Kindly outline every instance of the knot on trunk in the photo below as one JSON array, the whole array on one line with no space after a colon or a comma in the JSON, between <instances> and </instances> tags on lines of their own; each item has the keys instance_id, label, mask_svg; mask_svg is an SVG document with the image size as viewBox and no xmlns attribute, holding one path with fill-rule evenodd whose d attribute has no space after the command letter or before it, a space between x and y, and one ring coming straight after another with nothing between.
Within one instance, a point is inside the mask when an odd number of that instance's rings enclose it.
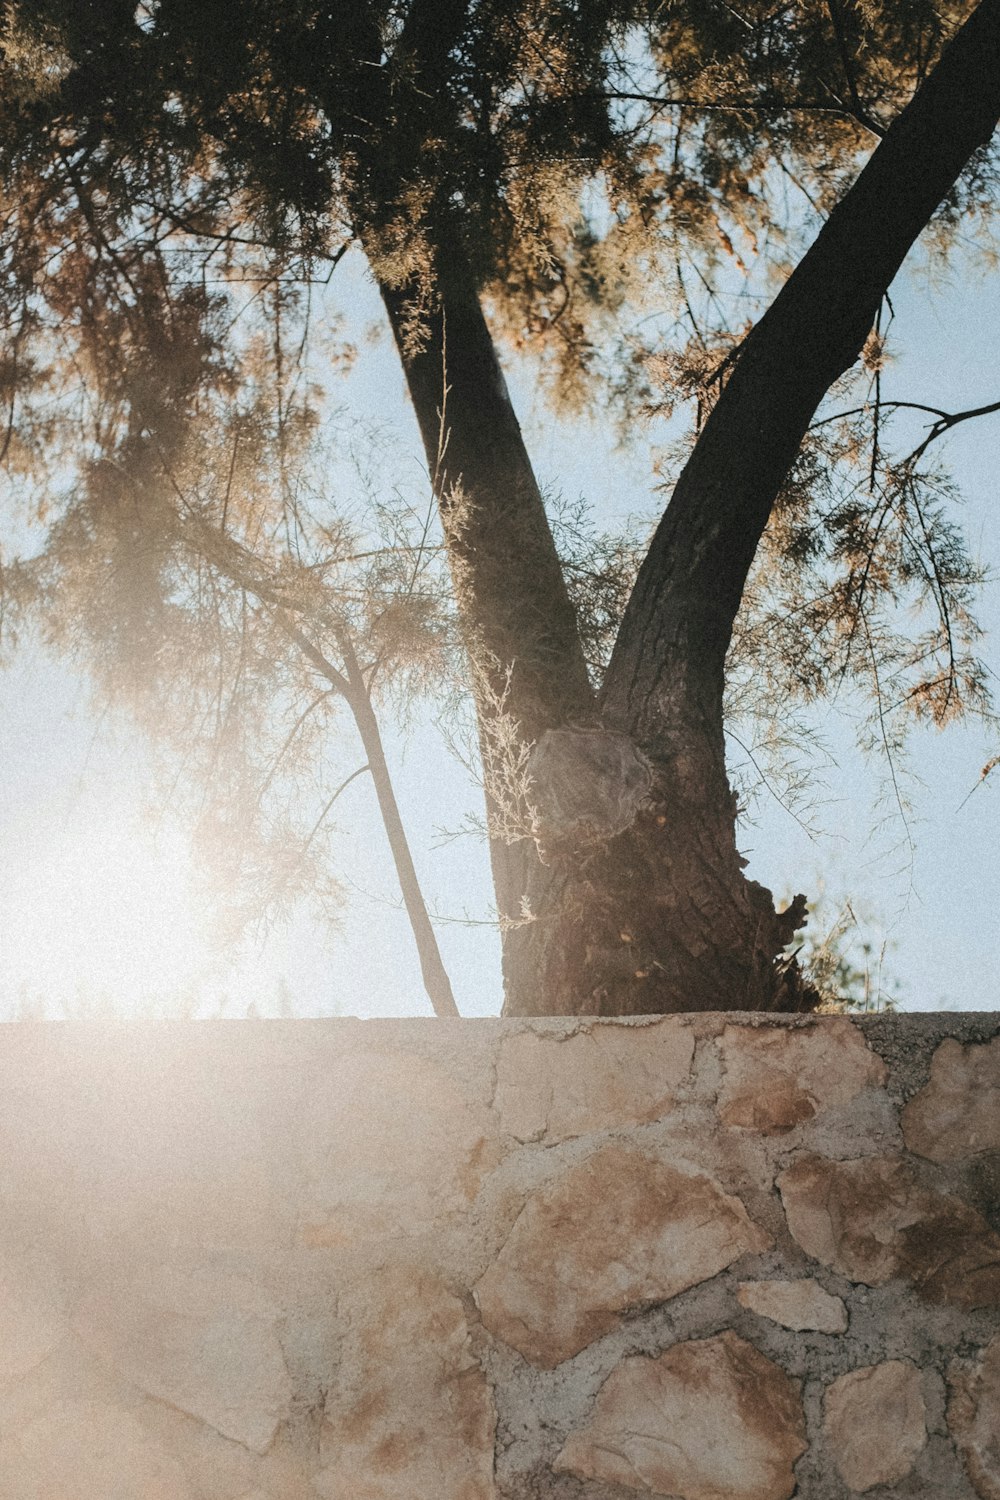
<instances>
[{"instance_id":1,"label":"knot on trunk","mask_svg":"<svg viewBox=\"0 0 1000 1500\"><path fill-rule=\"evenodd\" d=\"M805 895L797 894L783 911L777 912L771 890L756 881L748 880L745 885L751 905L758 914L758 924L757 949L765 954L767 962L777 959L782 951L794 940L795 934L807 924L807 901Z\"/></svg>"},{"instance_id":2,"label":"knot on trunk","mask_svg":"<svg viewBox=\"0 0 1000 1500\"><path fill-rule=\"evenodd\" d=\"M653 786L653 771L650 763L628 735L598 727L585 729L565 728L546 731L531 751L527 764L532 832L543 863L553 854L569 854L583 846L605 842L630 828Z\"/></svg>"},{"instance_id":3,"label":"knot on trunk","mask_svg":"<svg viewBox=\"0 0 1000 1500\"><path fill-rule=\"evenodd\" d=\"M759 994L751 1008L773 1011L802 1013L813 1011L821 1002L821 995L802 972L795 954L786 955L782 952L793 942L796 934L807 923L807 900L803 894L797 894L783 911L776 911L771 891L754 880L746 882L752 907L760 914L760 924L757 931L755 960L761 979Z\"/></svg>"}]
</instances>

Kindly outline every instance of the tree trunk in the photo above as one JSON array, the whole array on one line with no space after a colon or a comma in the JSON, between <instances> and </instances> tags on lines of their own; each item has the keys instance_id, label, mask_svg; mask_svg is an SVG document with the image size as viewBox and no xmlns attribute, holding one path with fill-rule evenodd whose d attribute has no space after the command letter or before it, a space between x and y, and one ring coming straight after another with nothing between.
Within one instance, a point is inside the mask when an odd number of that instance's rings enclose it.
<instances>
[{"instance_id":1,"label":"tree trunk","mask_svg":"<svg viewBox=\"0 0 1000 1500\"><path fill-rule=\"evenodd\" d=\"M409 87L406 112L387 96L387 112L407 126L360 144L353 198L357 228L386 309L420 429L433 488L439 504L454 589L473 676L484 774L493 881L502 928L505 976L524 967L516 956L523 940L522 901L536 854L530 839L515 836L527 812L521 789L509 782L504 765L550 729L567 722L594 722L598 714L570 601L539 490L459 233L452 227L449 195L431 190L424 228L432 263L403 281L384 269L380 233L414 181L426 186L427 143L456 128L450 76L467 21L470 0L411 0L395 49L396 80L381 66L382 40L373 27L368 49L374 76L387 88Z\"/></svg>"},{"instance_id":2,"label":"tree trunk","mask_svg":"<svg viewBox=\"0 0 1000 1500\"><path fill-rule=\"evenodd\" d=\"M368 689L349 634L338 630L337 636L350 688L349 704L368 760L384 829L388 840L404 904L416 945L425 990L437 1017L457 1017L459 1013L414 866L384 752L380 730Z\"/></svg>"},{"instance_id":3,"label":"tree trunk","mask_svg":"<svg viewBox=\"0 0 1000 1500\"><path fill-rule=\"evenodd\" d=\"M854 362L902 259L977 149L988 141L1000 115L1000 0L984 0L884 139L748 341L677 485L642 567L621 627L601 697L604 724L632 736L652 764L652 795L629 830L615 839L571 852L547 883L544 914L526 972L508 993L507 1013L590 1011L615 1014L712 1008L799 1009L812 1003L795 970L778 957L804 915L803 897L777 917L768 891L744 878L735 838L735 806L725 773L722 704L725 657L749 568L776 497L817 407L832 382Z\"/></svg>"},{"instance_id":4,"label":"tree trunk","mask_svg":"<svg viewBox=\"0 0 1000 1500\"><path fill-rule=\"evenodd\" d=\"M453 233L443 230L436 236L434 276L436 304L420 325L421 344L415 352L407 347L415 293L413 286L380 288L401 358L440 509L456 595L475 664L530 742L564 722L592 720L596 710L572 608L540 493L469 266Z\"/></svg>"},{"instance_id":5,"label":"tree trunk","mask_svg":"<svg viewBox=\"0 0 1000 1500\"><path fill-rule=\"evenodd\" d=\"M394 866L417 951L425 990L437 1017L457 1017L459 1013L419 883L399 809L370 692L349 631L339 627L335 632L343 663L342 672L322 652L285 605L280 590L258 577L253 557L223 531L192 515L173 515L174 534L199 557L218 570L220 574L272 609L275 622L316 670L338 692L350 710L364 748Z\"/></svg>"}]
</instances>

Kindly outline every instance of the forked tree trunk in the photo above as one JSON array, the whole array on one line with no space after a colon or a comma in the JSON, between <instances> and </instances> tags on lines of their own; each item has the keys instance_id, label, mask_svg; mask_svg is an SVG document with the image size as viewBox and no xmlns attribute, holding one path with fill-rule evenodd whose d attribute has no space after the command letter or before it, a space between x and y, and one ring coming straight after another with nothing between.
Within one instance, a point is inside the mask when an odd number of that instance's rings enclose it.
<instances>
[{"instance_id":1,"label":"forked tree trunk","mask_svg":"<svg viewBox=\"0 0 1000 1500\"><path fill-rule=\"evenodd\" d=\"M456 246L442 243L436 268L439 303L420 354L407 350L408 288L383 288L432 470L436 474L459 604L473 650L499 683L508 665L513 672L507 706L526 740L541 742L535 760L544 864L527 843L495 861L502 910L512 913L523 894L536 920L508 935L505 959L506 1013L623 1014L715 1008L801 1009L814 1000L779 955L802 919L802 898L776 916L770 893L745 879L736 845L734 801L726 778L722 710L724 662L746 578L773 504L817 406L834 379L853 363L902 259L975 151L989 139L1000 113L1000 0L983 0L887 135L748 341L680 479L636 582L607 674L597 729L562 578L537 490L468 271ZM441 429L449 435L441 465ZM594 818L579 815L589 798Z\"/></svg>"},{"instance_id":2,"label":"forked tree trunk","mask_svg":"<svg viewBox=\"0 0 1000 1500\"><path fill-rule=\"evenodd\" d=\"M703 707L700 741L690 756L698 785L661 784L631 830L607 840L591 823L582 844L560 825L560 807L569 801L571 820L580 802L616 794L608 782L622 773L618 757L605 767L597 704L588 681L573 612L538 488L468 266L455 242L440 244L435 276L439 305L424 322L419 353L406 348L416 288L382 288L438 497L459 610L476 676L481 741L495 778L487 786L493 872L503 930L503 962L507 1013L631 1013L650 1010L774 1004L773 957L792 933L787 923L776 937L770 896L745 882L736 850L734 810L724 765L721 692ZM499 701L522 746L536 745L555 730L563 747L556 778L578 783L578 795L535 781L530 798L539 804L542 860L532 837L510 841L510 816L527 814L516 786L504 786L494 753ZM714 947L718 972L711 972L712 951L702 940L705 912L717 913ZM751 994L746 983L747 955L757 978ZM666 867L662 853L672 848L678 856ZM691 657L703 649L694 630Z\"/></svg>"},{"instance_id":3,"label":"forked tree trunk","mask_svg":"<svg viewBox=\"0 0 1000 1500\"><path fill-rule=\"evenodd\" d=\"M643 564L618 637L601 698L604 724L631 735L654 763L653 804L625 835L564 866L558 887L562 916L540 932L534 979L549 1009L624 1012L738 1007L796 1009L810 1003L796 972L778 959L801 917L801 898L776 918L769 892L743 878L734 835L734 809L725 776L722 707L725 657L749 568L777 496L816 408L833 381L855 361L883 298L904 257L975 151L989 140L1000 114L1000 0L984 0L885 137L745 346L681 476ZM530 981L510 996L510 1009L534 1009Z\"/></svg>"}]
</instances>

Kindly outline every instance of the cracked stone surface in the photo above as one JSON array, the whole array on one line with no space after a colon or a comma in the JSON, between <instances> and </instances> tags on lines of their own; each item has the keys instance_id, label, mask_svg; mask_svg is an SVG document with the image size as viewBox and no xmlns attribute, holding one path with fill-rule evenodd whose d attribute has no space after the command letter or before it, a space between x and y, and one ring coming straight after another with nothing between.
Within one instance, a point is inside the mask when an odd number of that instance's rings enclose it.
<instances>
[{"instance_id":1,"label":"cracked stone surface","mask_svg":"<svg viewBox=\"0 0 1000 1500\"><path fill-rule=\"evenodd\" d=\"M947 1411L947 1422L959 1448L969 1480L981 1500L1000 1500L1000 1334L997 1334L972 1365L956 1363L949 1372L951 1395Z\"/></svg>"},{"instance_id":2,"label":"cracked stone surface","mask_svg":"<svg viewBox=\"0 0 1000 1500\"><path fill-rule=\"evenodd\" d=\"M321 1446L323 1468L314 1485L325 1500L465 1500L492 1500L494 1414L488 1382L473 1351L463 1302L439 1279L417 1265L400 1264L380 1268L376 1279L377 1297L361 1287L343 1309L349 1328L342 1350L341 1378L329 1392Z\"/></svg>"},{"instance_id":3,"label":"cracked stone surface","mask_svg":"<svg viewBox=\"0 0 1000 1500\"><path fill-rule=\"evenodd\" d=\"M1000 1306L1000 1238L979 1214L960 1199L920 1187L909 1164L899 1157L869 1157L843 1162L806 1154L777 1178L791 1234L806 1253L852 1280L876 1287L896 1276L908 1276L925 1299L967 1309Z\"/></svg>"},{"instance_id":4,"label":"cracked stone surface","mask_svg":"<svg viewBox=\"0 0 1000 1500\"><path fill-rule=\"evenodd\" d=\"M278 1337L280 1313L263 1291L244 1278L206 1271L194 1273L161 1266L153 1275L94 1293L83 1300L72 1318L75 1331L95 1354L142 1390L209 1424L224 1436L260 1454L267 1449L287 1411L293 1389Z\"/></svg>"},{"instance_id":5,"label":"cracked stone surface","mask_svg":"<svg viewBox=\"0 0 1000 1500\"><path fill-rule=\"evenodd\" d=\"M771 1280L739 1283L736 1296L742 1306L793 1331L813 1330L830 1334L844 1333L848 1326L847 1310L842 1299L827 1292L812 1277L798 1280Z\"/></svg>"},{"instance_id":6,"label":"cracked stone surface","mask_svg":"<svg viewBox=\"0 0 1000 1500\"><path fill-rule=\"evenodd\" d=\"M624 1309L667 1299L710 1278L747 1252L761 1252L771 1247L770 1237L750 1220L741 1201L704 1175L687 1172L614 1143L560 1174L528 1199L495 1263L478 1282L476 1295L485 1327L537 1365L552 1368L616 1326Z\"/></svg>"},{"instance_id":7,"label":"cracked stone surface","mask_svg":"<svg viewBox=\"0 0 1000 1500\"><path fill-rule=\"evenodd\" d=\"M920 1370L909 1361L893 1360L851 1371L832 1382L824 1396L824 1434L838 1471L851 1490L862 1493L879 1485L894 1485L908 1476L927 1441L926 1413L922 1395Z\"/></svg>"},{"instance_id":8,"label":"cracked stone surface","mask_svg":"<svg viewBox=\"0 0 1000 1500\"><path fill-rule=\"evenodd\" d=\"M495 1104L501 1130L523 1141L542 1139L555 1141L599 1130L656 1119L668 1110L690 1073L695 1041L692 1027L670 1017L655 1024L581 1030L569 1036L521 1030L504 1039L499 1050Z\"/></svg>"},{"instance_id":9,"label":"cracked stone surface","mask_svg":"<svg viewBox=\"0 0 1000 1500\"><path fill-rule=\"evenodd\" d=\"M56 1402L48 1412L26 1425L17 1435L0 1444L0 1492L6 1500L94 1500L193 1500L199 1500L177 1460L148 1438L138 1421L125 1410L90 1401Z\"/></svg>"},{"instance_id":10,"label":"cracked stone surface","mask_svg":"<svg viewBox=\"0 0 1000 1500\"><path fill-rule=\"evenodd\" d=\"M902 1128L907 1147L913 1152L936 1162L960 1160L982 1152L1000 1150L1000 1037L988 1043L964 1045L949 1037L939 1045L933 1057L929 1082L905 1107L902 1114Z\"/></svg>"},{"instance_id":11,"label":"cracked stone surface","mask_svg":"<svg viewBox=\"0 0 1000 1500\"><path fill-rule=\"evenodd\" d=\"M821 1029L748 1028L744 1026L726 1026L719 1043L725 1073L718 1101L720 1117L726 1125L756 1130L765 1134L781 1134L807 1121L824 1110L847 1104L866 1088L883 1086L889 1073L882 1059L869 1050L862 1035L849 1020L833 1019Z\"/></svg>"},{"instance_id":12,"label":"cracked stone surface","mask_svg":"<svg viewBox=\"0 0 1000 1500\"><path fill-rule=\"evenodd\" d=\"M555 1469L653 1494L697 1500L789 1500L795 1490L794 1463L806 1449L804 1417L797 1388L783 1370L750 1344L729 1331L712 1338L678 1344L656 1358L639 1356L624 1358L601 1387L589 1423L569 1437L556 1460Z\"/></svg>"}]
</instances>

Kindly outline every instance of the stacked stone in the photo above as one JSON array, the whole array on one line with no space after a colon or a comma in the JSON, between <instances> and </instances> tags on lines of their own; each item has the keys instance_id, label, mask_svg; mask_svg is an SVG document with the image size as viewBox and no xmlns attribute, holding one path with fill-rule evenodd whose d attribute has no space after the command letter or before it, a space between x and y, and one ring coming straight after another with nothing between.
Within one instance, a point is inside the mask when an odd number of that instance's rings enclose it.
<instances>
[{"instance_id":1,"label":"stacked stone","mask_svg":"<svg viewBox=\"0 0 1000 1500\"><path fill-rule=\"evenodd\" d=\"M712 1014L618 1022L310 1023L4 1028L0 1062L0 1498L12 1500L623 1500L637 1494L683 1500L1000 1499L1000 1015L778 1018Z\"/></svg>"}]
</instances>

